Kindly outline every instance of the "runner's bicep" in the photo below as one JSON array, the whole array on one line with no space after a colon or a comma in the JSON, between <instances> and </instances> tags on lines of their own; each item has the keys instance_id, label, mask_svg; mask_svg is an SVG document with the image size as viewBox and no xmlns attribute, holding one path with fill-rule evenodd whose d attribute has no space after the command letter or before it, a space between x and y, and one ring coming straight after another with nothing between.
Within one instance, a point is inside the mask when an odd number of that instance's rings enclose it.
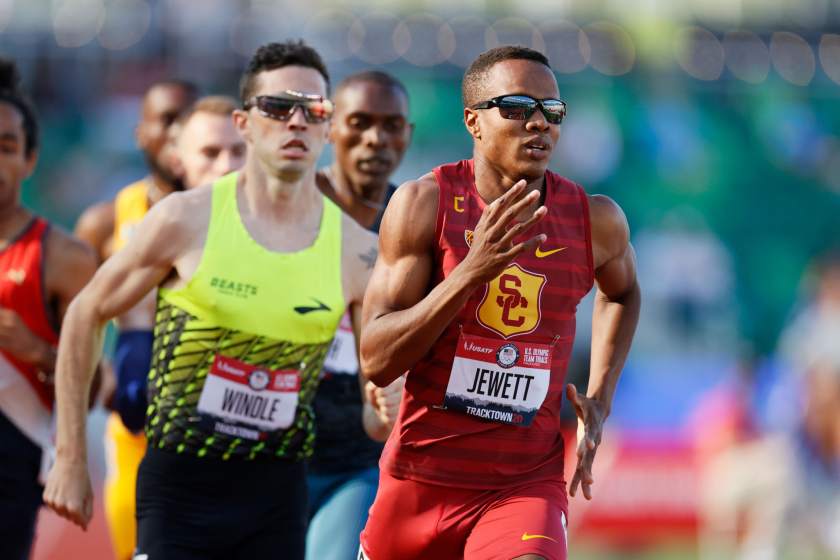
<instances>
[{"instance_id":1,"label":"runner's bicep","mask_svg":"<svg viewBox=\"0 0 840 560\"><path fill-rule=\"evenodd\" d=\"M622 254L605 263L595 271L595 281L600 292L610 301L617 300L632 290L637 282L636 257L632 246L629 242Z\"/></svg>"},{"instance_id":2,"label":"runner's bicep","mask_svg":"<svg viewBox=\"0 0 840 560\"><path fill-rule=\"evenodd\" d=\"M101 266L83 292L85 299L93 305L98 319L103 322L126 313L137 304L153 289L159 285L170 275L173 264L164 258L138 258L136 252L128 251L127 248L118 252Z\"/></svg>"}]
</instances>

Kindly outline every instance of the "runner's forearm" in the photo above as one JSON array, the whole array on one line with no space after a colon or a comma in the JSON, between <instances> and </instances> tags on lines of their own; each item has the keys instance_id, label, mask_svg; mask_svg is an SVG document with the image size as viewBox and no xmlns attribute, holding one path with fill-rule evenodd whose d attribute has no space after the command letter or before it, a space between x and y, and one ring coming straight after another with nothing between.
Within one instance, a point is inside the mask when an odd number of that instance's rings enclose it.
<instances>
[{"instance_id":1,"label":"runner's forearm","mask_svg":"<svg viewBox=\"0 0 840 560\"><path fill-rule=\"evenodd\" d=\"M56 389L57 423L56 454L65 456L74 461L87 462L86 425L90 385L101 354L104 328L105 323L98 320L94 311L94 307L86 302L86 298L82 295L70 305L64 321L61 341L59 345L55 379Z\"/></svg>"},{"instance_id":2,"label":"runner's forearm","mask_svg":"<svg viewBox=\"0 0 840 560\"><path fill-rule=\"evenodd\" d=\"M362 335L360 352L362 372L371 381L379 387L386 387L411 368L430 349L466 302L477 286L456 268L450 275L417 304L407 309L387 313L368 322Z\"/></svg>"},{"instance_id":3,"label":"runner's forearm","mask_svg":"<svg viewBox=\"0 0 840 560\"><path fill-rule=\"evenodd\" d=\"M587 396L600 402L605 405L607 414L610 412L613 398L621 372L625 364L631 345L638 321L641 304L641 293L638 282L634 282L633 287L620 297L611 300L599 290L596 296L593 317L590 377Z\"/></svg>"}]
</instances>

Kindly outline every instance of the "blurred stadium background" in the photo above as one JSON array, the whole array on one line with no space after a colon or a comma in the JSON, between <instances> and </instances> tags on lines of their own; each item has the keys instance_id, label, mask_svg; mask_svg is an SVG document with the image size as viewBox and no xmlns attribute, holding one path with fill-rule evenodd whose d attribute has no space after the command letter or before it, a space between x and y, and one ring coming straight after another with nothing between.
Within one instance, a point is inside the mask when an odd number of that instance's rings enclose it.
<instances>
[{"instance_id":1,"label":"blurred stadium background","mask_svg":"<svg viewBox=\"0 0 840 560\"><path fill-rule=\"evenodd\" d=\"M596 463L595 501L571 501L570 558L840 558L840 396L839 330L840 274L830 257L840 241L840 2L825 0L351 0L336 1L130 0L0 0L0 52L17 60L42 118L44 144L38 169L24 189L24 203L69 229L86 206L111 196L146 173L132 136L142 93L156 79L170 76L195 80L206 93L236 94L241 70L259 44L287 37L303 37L322 52L335 79L372 65L391 71L408 85L416 133L396 182L418 177L435 166L471 156L471 142L461 122L460 80L474 56L498 44L520 43L544 51L550 59L569 111L551 169L617 201L628 215L638 256L645 303L636 342L619 388L604 445ZM101 509L87 535L43 512L35 558L110 558ZM580 306L578 353L569 376L580 387L586 383L591 297ZM94 413L91 465L101 485L103 413Z\"/></svg>"}]
</instances>

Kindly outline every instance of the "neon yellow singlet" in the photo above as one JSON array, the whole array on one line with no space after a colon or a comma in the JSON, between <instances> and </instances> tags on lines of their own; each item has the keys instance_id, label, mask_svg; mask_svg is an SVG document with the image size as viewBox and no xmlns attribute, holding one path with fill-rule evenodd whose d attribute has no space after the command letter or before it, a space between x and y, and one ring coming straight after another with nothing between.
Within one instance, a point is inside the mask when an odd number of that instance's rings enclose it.
<instances>
[{"instance_id":1,"label":"neon yellow singlet","mask_svg":"<svg viewBox=\"0 0 840 560\"><path fill-rule=\"evenodd\" d=\"M151 446L197 456L252 459L271 456L299 459L309 452L314 435L311 402L318 384L318 374L345 307L341 278L341 211L325 196L319 236L311 246L295 253L270 252L252 239L243 225L237 205L237 172L213 182L211 219L201 260L191 281L181 290L160 289L153 361L149 376L149 409L146 432ZM272 419L268 411L245 418L248 412L261 412L248 403L276 387L286 378L296 388L296 404L291 405L289 421L283 428L267 429L256 427L260 417L266 422ZM205 404L216 389L220 393L216 403ZM203 394L208 379L213 379L214 387Z\"/></svg>"},{"instance_id":2,"label":"neon yellow singlet","mask_svg":"<svg viewBox=\"0 0 840 560\"><path fill-rule=\"evenodd\" d=\"M119 250L127 244L137 226L149 211L148 198L148 180L144 179L122 189L117 195L115 201L114 251Z\"/></svg>"}]
</instances>

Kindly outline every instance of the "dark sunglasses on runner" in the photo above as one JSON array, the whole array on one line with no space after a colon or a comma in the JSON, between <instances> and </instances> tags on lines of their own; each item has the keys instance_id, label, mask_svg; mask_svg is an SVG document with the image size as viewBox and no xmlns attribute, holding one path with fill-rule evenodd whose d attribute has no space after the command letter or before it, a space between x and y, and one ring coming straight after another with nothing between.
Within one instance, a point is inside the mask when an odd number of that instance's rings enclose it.
<instances>
[{"instance_id":1,"label":"dark sunglasses on runner","mask_svg":"<svg viewBox=\"0 0 840 560\"><path fill-rule=\"evenodd\" d=\"M319 123L329 121L334 111L334 104L329 100L319 95L303 93L290 90L284 92L292 98L268 96L256 96L245 102L244 109L248 110L252 107L256 107L259 113L263 116L279 120L286 120L291 118L297 106L301 106L307 121L311 123Z\"/></svg>"},{"instance_id":2,"label":"dark sunglasses on runner","mask_svg":"<svg viewBox=\"0 0 840 560\"><path fill-rule=\"evenodd\" d=\"M563 101L552 99L536 100L526 96L518 95L502 95L474 105L471 109L489 109L498 106L501 117L506 119L521 120L530 119L539 107L547 121L551 124L561 124L566 113L566 105Z\"/></svg>"}]
</instances>

